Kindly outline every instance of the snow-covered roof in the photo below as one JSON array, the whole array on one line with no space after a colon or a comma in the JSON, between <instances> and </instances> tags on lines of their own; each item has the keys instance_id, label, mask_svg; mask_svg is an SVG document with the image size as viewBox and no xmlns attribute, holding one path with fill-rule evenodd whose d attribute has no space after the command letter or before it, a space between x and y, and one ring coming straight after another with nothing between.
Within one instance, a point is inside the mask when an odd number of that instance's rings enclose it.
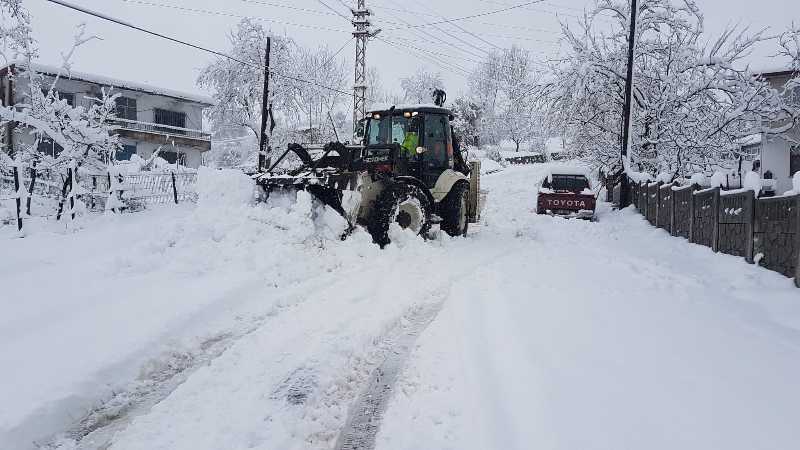
<instances>
[{"instance_id":1,"label":"snow-covered roof","mask_svg":"<svg viewBox=\"0 0 800 450\"><path fill-rule=\"evenodd\" d=\"M170 89L153 86L145 83L141 83L117 79L105 76L75 71L71 71L65 74L65 70L58 67L34 63L30 65L34 71L41 74L54 76L60 74L63 78L67 79L83 81L116 88L175 98L181 100L192 102L207 106L211 106L216 103L211 97L183 92ZM27 62L16 61L7 65L0 67L0 71L6 70L11 66L23 66L27 67Z\"/></svg>"},{"instance_id":2,"label":"snow-covered roof","mask_svg":"<svg viewBox=\"0 0 800 450\"><path fill-rule=\"evenodd\" d=\"M762 141L762 134L752 134L742 138L738 140L738 144L745 146L760 144Z\"/></svg>"},{"instance_id":3,"label":"snow-covered roof","mask_svg":"<svg viewBox=\"0 0 800 450\"><path fill-rule=\"evenodd\" d=\"M752 73L764 76L774 75L789 74L796 72L791 66L783 65L776 65L772 66L761 66L749 67Z\"/></svg>"}]
</instances>

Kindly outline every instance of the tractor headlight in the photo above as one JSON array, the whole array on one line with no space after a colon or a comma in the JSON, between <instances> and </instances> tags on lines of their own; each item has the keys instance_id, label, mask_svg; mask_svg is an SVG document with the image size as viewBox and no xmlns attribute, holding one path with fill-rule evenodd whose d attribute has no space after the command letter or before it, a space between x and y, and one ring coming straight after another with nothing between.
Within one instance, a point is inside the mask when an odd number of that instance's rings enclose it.
<instances>
[{"instance_id":1,"label":"tractor headlight","mask_svg":"<svg viewBox=\"0 0 800 450\"><path fill-rule=\"evenodd\" d=\"M422 154L426 152L426 148L420 146L416 148L416 153L418 154Z\"/></svg>"}]
</instances>

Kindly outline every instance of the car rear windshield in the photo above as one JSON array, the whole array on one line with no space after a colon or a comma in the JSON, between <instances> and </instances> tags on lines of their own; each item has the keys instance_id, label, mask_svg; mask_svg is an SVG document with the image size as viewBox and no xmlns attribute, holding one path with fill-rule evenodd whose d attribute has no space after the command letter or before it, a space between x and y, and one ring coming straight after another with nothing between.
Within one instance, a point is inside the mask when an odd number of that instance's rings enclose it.
<instances>
[{"instance_id":1,"label":"car rear windshield","mask_svg":"<svg viewBox=\"0 0 800 450\"><path fill-rule=\"evenodd\" d=\"M543 187L552 189L558 191L565 191L580 192L586 189L590 189L588 181L586 177L581 175L553 175L550 178L545 180L543 184Z\"/></svg>"}]
</instances>

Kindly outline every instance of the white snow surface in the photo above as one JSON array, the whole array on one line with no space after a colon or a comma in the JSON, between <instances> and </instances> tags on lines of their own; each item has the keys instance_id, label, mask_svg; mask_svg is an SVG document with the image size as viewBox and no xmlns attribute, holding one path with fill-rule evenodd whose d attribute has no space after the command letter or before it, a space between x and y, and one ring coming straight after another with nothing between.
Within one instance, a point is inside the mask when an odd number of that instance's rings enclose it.
<instances>
[{"instance_id":1,"label":"white snow surface","mask_svg":"<svg viewBox=\"0 0 800 450\"><path fill-rule=\"evenodd\" d=\"M601 205L597 224L535 215L536 184L553 169L545 165L512 167L482 179L490 199L482 224L468 238L424 240L393 229L394 243L381 252L361 230L342 243L343 220L304 194L275 199L270 205L252 204L252 185L233 171L200 171L200 204L89 218L78 228L42 227L20 240L11 227L0 227L0 283L4 294L0 300L0 450L34 450L34 441L65 449L158 450L331 449L351 406L392 345L386 336L416 309L441 304L443 309L417 341L392 396L377 439L377 449L714 449L793 448L800 439L796 413L800 398L800 295L789 278L666 235L630 210L613 213ZM79 421L91 411L98 412L95 427Z\"/></svg>"}]
</instances>

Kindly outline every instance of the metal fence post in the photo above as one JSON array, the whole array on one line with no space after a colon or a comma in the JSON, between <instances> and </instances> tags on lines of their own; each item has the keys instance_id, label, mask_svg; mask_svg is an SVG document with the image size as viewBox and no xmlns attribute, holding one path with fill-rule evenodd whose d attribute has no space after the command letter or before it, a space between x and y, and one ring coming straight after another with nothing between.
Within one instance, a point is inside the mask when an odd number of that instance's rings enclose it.
<instances>
[{"instance_id":1,"label":"metal fence post","mask_svg":"<svg viewBox=\"0 0 800 450\"><path fill-rule=\"evenodd\" d=\"M21 209L22 209L21 199L19 196L21 181L19 175L18 167L15 165L13 168L13 173L15 189L16 199L16 212L18 229L21 233L23 226L23 222Z\"/></svg>"},{"instance_id":2,"label":"metal fence post","mask_svg":"<svg viewBox=\"0 0 800 450\"><path fill-rule=\"evenodd\" d=\"M174 201L176 205L179 203L178 198L178 194L176 184L176 176L174 172L172 172L171 175L173 193Z\"/></svg>"},{"instance_id":3,"label":"metal fence post","mask_svg":"<svg viewBox=\"0 0 800 450\"><path fill-rule=\"evenodd\" d=\"M755 203L756 199L755 192L749 191L746 204L749 211L746 226L746 243L747 247L745 253L745 260L752 265L754 262L754 241L755 219Z\"/></svg>"},{"instance_id":4,"label":"metal fence post","mask_svg":"<svg viewBox=\"0 0 800 450\"><path fill-rule=\"evenodd\" d=\"M720 193L721 189L718 187L714 189L713 204L713 208L714 220L712 221L713 225L712 245L712 249L715 253L719 251L719 243L720 215L719 211L720 203Z\"/></svg>"}]
</instances>

